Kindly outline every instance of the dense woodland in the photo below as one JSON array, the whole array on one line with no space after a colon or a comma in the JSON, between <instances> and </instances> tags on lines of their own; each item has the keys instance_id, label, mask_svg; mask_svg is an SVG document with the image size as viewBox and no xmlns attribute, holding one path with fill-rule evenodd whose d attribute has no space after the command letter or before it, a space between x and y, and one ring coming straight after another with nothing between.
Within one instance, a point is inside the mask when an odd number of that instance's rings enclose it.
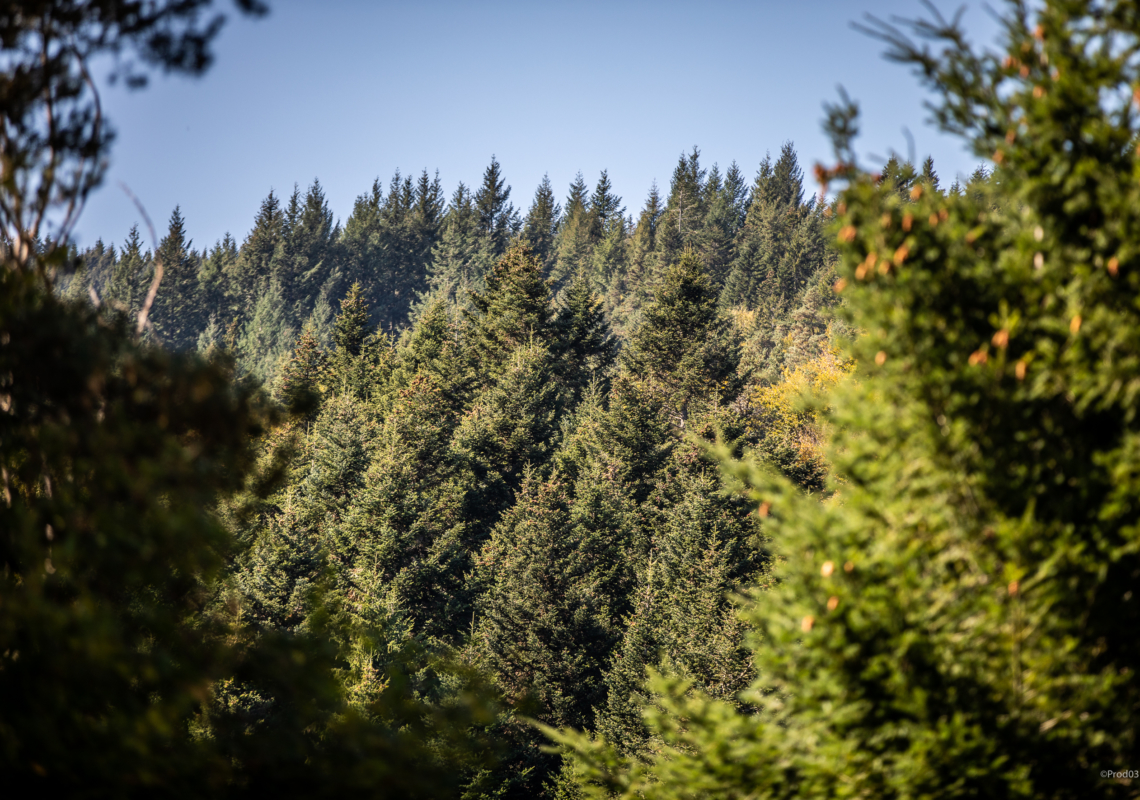
<instances>
[{"instance_id":1,"label":"dense woodland","mask_svg":"<svg viewBox=\"0 0 1140 800\"><path fill-rule=\"evenodd\" d=\"M836 252L826 232L830 210L809 196L791 143L746 182L739 167L705 169L696 148L678 160L666 198L654 186L636 222L627 216L604 171L592 192L577 178L562 208L545 179L524 218L513 208L499 163L493 159L474 194L461 184L445 206L439 178L393 176L386 194L377 180L341 228L316 183L283 205L269 193L240 249L229 236L201 253L192 249L177 208L156 251L144 253L135 227L120 250L96 243L60 292L79 301L94 297L109 317L136 316L159 260L164 268L148 334L163 348L232 359L236 377L261 386L281 406L307 409L259 445L267 456L289 439L287 479L234 534L248 545L229 567L216 599L257 629L295 632L334 596L351 615L385 633L381 647L354 670L383 676L388 652L442 654L487 676L507 707L494 731L509 749L473 796L536 797L556 791L560 758L540 751L546 738L511 708L550 726L597 730L633 753L649 745L636 703L647 669L665 663L716 697L730 701L755 678L731 595L767 579L771 557L754 503L727 488L701 442L725 441L774 465L809 492L823 492L828 470L814 416L795 408L795 393L804 386L827 387L852 367L833 345L842 324L833 319ZM917 180L912 167L890 163L905 185ZM938 186L929 161L923 185Z\"/></svg>"},{"instance_id":2,"label":"dense woodland","mask_svg":"<svg viewBox=\"0 0 1140 800\"><path fill-rule=\"evenodd\" d=\"M247 235L195 250L178 208L153 248L134 227L120 244L85 249L41 234L42 208L68 215L98 178L105 140L79 67L111 46L136 49L144 63L196 74L208 65L212 29L197 16L207 0L92 8L58 0L25 17L0 15L0 36L20 67L5 72L0 293L0 755L9 785L78 796L337 796L495 798L1137 798L1140 492L1140 119L1140 21L1130 3L1008 4L1002 56L976 54L953 20L869 28L934 91L934 119L988 161L967 180L943 187L931 161L860 168L853 149L859 112L847 98L825 108L836 157L809 188L790 142L755 170L702 164L697 148L679 157L666 193L653 186L640 212L629 214L603 171L592 189L579 175L562 201L545 179L523 213L494 157L477 188L445 193L439 175L375 180L341 225L317 183L263 200ZM61 123L61 135L34 127L46 106Z\"/></svg>"}]
</instances>

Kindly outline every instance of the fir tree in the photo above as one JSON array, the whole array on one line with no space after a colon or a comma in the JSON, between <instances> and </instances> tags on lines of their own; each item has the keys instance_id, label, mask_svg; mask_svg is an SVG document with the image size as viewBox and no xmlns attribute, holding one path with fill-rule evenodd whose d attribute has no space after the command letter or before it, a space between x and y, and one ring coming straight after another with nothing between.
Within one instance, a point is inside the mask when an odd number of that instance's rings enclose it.
<instances>
[{"instance_id":1,"label":"fir tree","mask_svg":"<svg viewBox=\"0 0 1140 800\"><path fill-rule=\"evenodd\" d=\"M141 304L143 288L141 281L146 272L147 259L143 252L137 224L132 226L104 293L104 302L114 309L130 316L136 313Z\"/></svg>"},{"instance_id":2,"label":"fir tree","mask_svg":"<svg viewBox=\"0 0 1140 800\"><path fill-rule=\"evenodd\" d=\"M453 195L443 221L441 234L431 253L431 263L428 269L428 290L421 298L421 309L429 298L438 298L457 305L466 306L472 293L482 289L484 276L494 262L492 241L480 231L478 211L466 186L461 182Z\"/></svg>"},{"instance_id":3,"label":"fir tree","mask_svg":"<svg viewBox=\"0 0 1140 800\"><path fill-rule=\"evenodd\" d=\"M517 241L485 276L486 290L471 295L474 311L468 313L471 345L479 360L481 368L487 376L495 376L514 350L533 341L543 341L549 333L551 318L549 289L542 277L541 266L525 242Z\"/></svg>"},{"instance_id":4,"label":"fir tree","mask_svg":"<svg viewBox=\"0 0 1140 800\"><path fill-rule=\"evenodd\" d=\"M206 323L198 278L199 258L191 248L191 242L185 239L184 222L177 206L171 214L168 232L155 251L155 260L162 264L163 276L150 316L161 342L174 350L194 348L200 332Z\"/></svg>"},{"instance_id":5,"label":"fir tree","mask_svg":"<svg viewBox=\"0 0 1140 800\"><path fill-rule=\"evenodd\" d=\"M544 175L543 179L536 191L534 199L525 219L523 227L523 237L543 266L543 275L549 275L553 264L555 238L561 223L561 208L556 200L548 175Z\"/></svg>"},{"instance_id":6,"label":"fir tree","mask_svg":"<svg viewBox=\"0 0 1140 800\"><path fill-rule=\"evenodd\" d=\"M497 257L505 253L511 236L515 233L518 223L517 215L513 206L509 201L511 189L502 177L500 165L494 156L485 171L482 184L474 195L474 207L477 215L479 232L489 240L492 254Z\"/></svg>"},{"instance_id":7,"label":"fir tree","mask_svg":"<svg viewBox=\"0 0 1140 800\"><path fill-rule=\"evenodd\" d=\"M660 403L675 424L683 428L694 404L733 398L740 388L735 372L739 357L739 344L730 325L718 312L713 288L696 255L688 250L678 262L667 269L658 288L657 297L645 310L643 319L622 355L623 369Z\"/></svg>"}]
</instances>

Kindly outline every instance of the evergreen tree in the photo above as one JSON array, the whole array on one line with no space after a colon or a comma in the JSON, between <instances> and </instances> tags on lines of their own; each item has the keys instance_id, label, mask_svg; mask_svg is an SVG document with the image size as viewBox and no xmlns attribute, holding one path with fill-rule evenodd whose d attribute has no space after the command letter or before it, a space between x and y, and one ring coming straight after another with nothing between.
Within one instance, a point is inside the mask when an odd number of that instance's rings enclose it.
<instances>
[{"instance_id":1,"label":"evergreen tree","mask_svg":"<svg viewBox=\"0 0 1140 800\"><path fill-rule=\"evenodd\" d=\"M556 480L544 482L531 472L524 477L516 504L505 514L478 558L478 568L486 573L490 587L479 605L479 621L474 634L475 647L509 699L520 700L529 695L537 702L537 717L548 724L584 726L602 691L601 668L615 635L602 608L604 597L598 584L599 571L610 564L619 552L600 537L582 537L583 530L573 525L566 488Z\"/></svg>"},{"instance_id":2,"label":"evergreen tree","mask_svg":"<svg viewBox=\"0 0 1140 800\"><path fill-rule=\"evenodd\" d=\"M617 342L610 332L605 320L600 299L591 292L589 284L584 275L579 274L565 293L553 323L557 353L560 359L559 370L571 406L576 405L589 385L596 381L608 386L609 372L617 357Z\"/></svg>"},{"instance_id":3,"label":"evergreen tree","mask_svg":"<svg viewBox=\"0 0 1140 800\"><path fill-rule=\"evenodd\" d=\"M261 381L269 381L276 373L277 368L288 354L295 337L280 281L273 278L254 308L249 320L242 329L240 339L237 343L238 363L246 373Z\"/></svg>"},{"instance_id":4,"label":"evergreen tree","mask_svg":"<svg viewBox=\"0 0 1140 800\"><path fill-rule=\"evenodd\" d=\"M299 189L295 186L284 215L280 253L274 266L293 320L307 318L325 281L336 272L336 243L339 236L339 225L334 225L333 215L318 179L314 180L301 200Z\"/></svg>"},{"instance_id":5,"label":"evergreen tree","mask_svg":"<svg viewBox=\"0 0 1140 800\"><path fill-rule=\"evenodd\" d=\"M227 294L229 280L233 274L238 257L237 244L228 232L207 252L202 254L198 276L198 295L203 305L202 314L208 320L213 319L216 326L218 315L226 316L229 312Z\"/></svg>"},{"instance_id":6,"label":"evergreen tree","mask_svg":"<svg viewBox=\"0 0 1140 800\"><path fill-rule=\"evenodd\" d=\"M485 537L500 515L510 504L522 480L525 466L545 464L555 448L554 435L557 429L558 391L552 357L545 347L535 341L515 347L501 366L496 381L476 396L457 429L450 445L450 454L464 478L467 512L478 527L477 537Z\"/></svg>"},{"instance_id":7,"label":"evergreen tree","mask_svg":"<svg viewBox=\"0 0 1140 800\"><path fill-rule=\"evenodd\" d=\"M536 191L534 199L525 219L523 227L523 236L543 267L543 275L549 275L553 264L555 238L561 223L561 208L556 200L548 175L544 175L543 179Z\"/></svg>"},{"instance_id":8,"label":"evergreen tree","mask_svg":"<svg viewBox=\"0 0 1140 800\"><path fill-rule=\"evenodd\" d=\"M472 607L464 576L470 571L473 545L468 538L471 526L464 519L464 493L448 456L449 441L459 421L459 413L441 400L441 387L431 375L416 374L396 395L397 404L384 420L361 489L356 493L344 523L333 530L329 544L337 560L344 565L345 582L361 591L371 591L390 606L404 610L418 635L454 644L469 628Z\"/></svg>"},{"instance_id":9,"label":"evergreen tree","mask_svg":"<svg viewBox=\"0 0 1140 800\"><path fill-rule=\"evenodd\" d=\"M640 319L641 310L648 301L652 287L660 274L661 255L657 246L657 232L665 210L655 182L650 189L645 205L629 238L627 264L624 271L614 271L611 276L605 302L607 312L615 331L623 338L627 338Z\"/></svg>"},{"instance_id":10,"label":"evergreen tree","mask_svg":"<svg viewBox=\"0 0 1140 800\"><path fill-rule=\"evenodd\" d=\"M934 168L933 158L929 156L923 162L922 171L918 179L923 182L930 188L935 191L940 191L940 185L939 177Z\"/></svg>"},{"instance_id":11,"label":"evergreen tree","mask_svg":"<svg viewBox=\"0 0 1140 800\"><path fill-rule=\"evenodd\" d=\"M205 326L209 314L204 316L198 276L199 260L185 236L184 221L177 206L171 214L168 232L155 251L155 261L162 264L163 276L150 315L160 341L169 348L179 350L195 347L199 333Z\"/></svg>"},{"instance_id":12,"label":"evergreen tree","mask_svg":"<svg viewBox=\"0 0 1140 800\"><path fill-rule=\"evenodd\" d=\"M590 210L588 190L580 171L570 187L570 193L565 204L565 212L555 242L555 258L550 274L555 290L560 289L582 270L589 268L589 261L595 237L595 219Z\"/></svg>"},{"instance_id":13,"label":"evergreen tree","mask_svg":"<svg viewBox=\"0 0 1140 800\"><path fill-rule=\"evenodd\" d=\"M542 342L548 334L551 326L551 314L549 290L542 276L540 264L525 242L517 241L485 276L486 290L471 295L474 312L468 312L471 347L479 360L481 369L488 378L495 376L514 350L535 341Z\"/></svg>"},{"instance_id":14,"label":"evergreen tree","mask_svg":"<svg viewBox=\"0 0 1140 800\"><path fill-rule=\"evenodd\" d=\"M645 309L643 319L622 355L622 367L669 415L674 425L684 428L693 405L725 399L731 400L741 388L735 370L739 360L739 344L729 322L718 313L714 290L697 257L692 251L686 251L678 262L668 268L659 284L656 299Z\"/></svg>"},{"instance_id":15,"label":"evergreen tree","mask_svg":"<svg viewBox=\"0 0 1140 800\"><path fill-rule=\"evenodd\" d=\"M1137 347L1136 194L1133 112L1104 105L1102 97L1132 91L1137 65L1100 44L1134 36L1131 7L1052 4L1012 10L1003 20L1005 58L972 50L956 20L914 23L912 33L937 39L919 47L893 28L881 27L894 59L916 65L935 94L935 118L969 138L975 153L995 153L995 179L982 198L935 192L918 182L903 199L896 183L849 170L837 224L846 314L864 333L850 344L861 371L830 404L842 502L820 503L764 470L738 463L729 470L749 485L767 531L782 552L776 590L754 592L750 601L758 675L742 715L729 703L688 694L684 682L656 679L647 724L661 744L642 758L627 759L606 745L571 736L594 796L708 797L1131 797L1135 786L1098 765L1126 761L1135 750L1138 650L1133 631L1139 614L1133 588L1140 565L1135 489L1137 424L1130 386ZM834 131L845 164L853 149L845 128Z\"/></svg>"},{"instance_id":16,"label":"evergreen tree","mask_svg":"<svg viewBox=\"0 0 1140 800\"><path fill-rule=\"evenodd\" d=\"M593 193L590 197L589 206L593 225L592 238L596 240L601 239L613 224L624 220L625 209L621 204L621 198L614 193L606 170L603 170Z\"/></svg>"},{"instance_id":17,"label":"evergreen tree","mask_svg":"<svg viewBox=\"0 0 1140 800\"><path fill-rule=\"evenodd\" d=\"M297 339L291 359L282 367L277 379L277 393L283 402L290 406L298 405L318 395L327 356L321 349L318 341L312 330L306 327Z\"/></svg>"},{"instance_id":18,"label":"evergreen tree","mask_svg":"<svg viewBox=\"0 0 1140 800\"><path fill-rule=\"evenodd\" d=\"M230 302L229 317L246 320L251 312L275 271L275 261L282 243L284 224L284 213L272 189L260 205L252 229L243 243L229 283L230 291Z\"/></svg>"},{"instance_id":19,"label":"evergreen tree","mask_svg":"<svg viewBox=\"0 0 1140 800\"><path fill-rule=\"evenodd\" d=\"M913 165L909 162L900 162L896 155L892 155L884 166L879 179L882 184L893 188L900 197L907 197L917 177Z\"/></svg>"},{"instance_id":20,"label":"evergreen tree","mask_svg":"<svg viewBox=\"0 0 1140 800\"><path fill-rule=\"evenodd\" d=\"M114 309L130 316L136 313L142 301L143 288L141 282L146 272L147 258L142 251L142 246L137 224L132 226L104 293L104 302Z\"/></svg>"},{"instance_id":21,"label":"evergreen tree","mask_svg":"<svg viewBox=\"0 0 1140 800\"><path fill-rule=\"evenodd\" d=\"M505 253L510 239L516 233L519 222L514 207L509 201L511 187L506 185L497 159L493 156L491 162L485 170L482 184L474 195L473 202L477 215L479 232L489 240L492 254L497 257Z\"/></svg>"},{"instance_id":22,"label":"evergreen tree","mask_svg":"<svg viewBox=\"0 0 1140 800\"><path fill-rule=\"evenodd\" d=\"M484 276L494 262L492 240L482 233L479 227L479 216L469 191L461 181L453 195L443 221L441 234L431 253L431 264L428 270L428 291L421 299L421 309L431 296L465 307L472 293L481 290Z\"/></svg>"}]
</instances>

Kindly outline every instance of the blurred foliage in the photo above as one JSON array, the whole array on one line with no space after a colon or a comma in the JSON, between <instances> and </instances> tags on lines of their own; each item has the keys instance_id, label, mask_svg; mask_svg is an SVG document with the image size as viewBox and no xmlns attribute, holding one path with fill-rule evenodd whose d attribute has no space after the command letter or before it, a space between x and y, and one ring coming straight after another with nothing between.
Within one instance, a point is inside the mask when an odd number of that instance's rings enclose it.
<instances>
[{"instance_id":1,"label":"blurred foliage","mask_svg":"<svg viewBox=\"0 0 1140 800\"><path fill-rule=\"evenodd\" d=\"M1006 7L1004 53L977 53L954 19L873 25L897 60L915 65L936 96L934 116L996 166L946 193L911 169L869 176L854 165L850 138L856 116L851 106L831 109L841 164L820 177L847 180L832 228L841 251L837 283L849 322L865 332L850 343L859 379L840 381L829 401L830 455L843 493L822 504L753 462L728 460L725 468L749 486L780 558L772 589L753 592L747 605L757 674L745 710L695 692L677 678L656 677L643 719L662 747L633 757L603 740L568 732L551 732L573 755L586 795L652 798L839 797L1136 797L1135 779L1101 777L1103 770L1128 770L1137 757L1140 542L1138 393L1140 256L1136 88L1140 83L1140 19L1134 3L1054 0Z\"/></svg>"}]
</instances>

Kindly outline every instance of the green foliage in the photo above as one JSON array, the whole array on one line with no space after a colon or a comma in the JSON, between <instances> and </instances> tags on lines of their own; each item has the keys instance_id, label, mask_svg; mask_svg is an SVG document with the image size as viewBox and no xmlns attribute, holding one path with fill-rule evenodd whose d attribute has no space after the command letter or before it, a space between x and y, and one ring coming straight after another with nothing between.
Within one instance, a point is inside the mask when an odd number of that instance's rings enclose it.
<instances>
[{"instance_id":1,"label":"green foliage","mask_svg":"<svg viewBox=\"0 0 1140 800\"><path fill-rule=\"evenodd\" d=\"M661 746L631 757L606 742L564 732L557 737L575 752L587 793L602 797L1134 797L1134 781L1100 777L1109 764L1127 764L1136 751L1137 670L1135 577L1140 571L1135 494L1137 288L1135 108L1131 104L1140 34L1132 4L1050 3L1033 8L1013 4L1004 21L1006 58L971 51L956 24L939 19L911 26L939 48L918 47L890 25L874 29L891 44L890 57L916 65L938 97L935 118L997 164L991 178L976 177L967 192L944 194L897 163L880 182L853 169L849 139L838 138L839 174L850 180L838 203L839 280L849 321L866 332L850 344L861 366L856 380L842 382L831 406L837 496L822 504L752 463L730 462L727 471L748 483L782 558L772 590L753 592L747 612L758 674L743 714L729 702L693 693L682 680L657 678L643 719Z\"/></svg>"},{"instance_id":2,"label":"green foliage","mask_svg":"<svg viewBox=\"0 0 1140 800\"><path fill-rule=\"evenodd\" d=\"M168 233L159 244L154 255L155 262L162 265L162 279L150 315L158 340L172 349L186 349L194 345L205 322L201 315L202 306L199 289L198 256L191 248L191 243L185 239L183 219L177 206L171 216Z\"/></svg>"},{"instance_id":3,"label":"green foliage","mask_svg":"<svg viewBox=\"0 0 1140 800\"><path fill-rule=\"evenodd\" d=\"M548 335L551 322L549 289L542 277L541 265L524 242L517 241L485 276L486 290L470 295L474 311L468 313L471 345L483 371L490 376L496 375L502 364L515 350L536 340L541 342Z\"/></svg>"},{"instance_id":4,"label":"green foliage","mask_svg":"<svg viewBox=\"0 0 1140 800\"><path fill-rule=\"evenodd\" d=\"M623 368L659 406L675 425L683 428L691 412L691 405L735 397L741 386L735 370L739 360L739 343L730 323L717 312L715 292L695 253L687 251L663 275L653 302L645 309L643 319L622 355Z\"/></svg>"},{"instance_id":5,"label":"green foliage","mask_svg":"<svg viewBox=\"0 0 1140 800\"><path fill-rule=\"evenodd\" d=\"M535 197L524 221L522 235L543 266L543 274L549 274L554 256L554 243L561 221L561 208L556 200L548 175L544 175L543 181L536 190Z\"/></svg>"},{"instance_id":6,"label":"green foliage","mask_svg":"<svg viewBox=\"0 0 1140 800\"><path fill-rule=\"evenodd\" d=\"M485 170L482 185L474 194L473 205L477 216L479 232L488 239L492 255L497 258L505 253L511 237L518 232L520 222L513 206L509 201L511 189L506 183L501 174L501 166L493 155L491 162Z\"/></svg>"},{"instance_id":7,"label":"green foliage","mask_svg":"<svg viewBox=\"0 0 1140 800\"><path fill-rule=\"evenodd\" d=\"M454 193L443 219L440 237L432 249L428 275L429 297L464 306L468 304L471 293L483 289L483 276L495 261L493 243L480 227L479 214L469 190L461 182Z\"/></svg>"}]
</instances>

